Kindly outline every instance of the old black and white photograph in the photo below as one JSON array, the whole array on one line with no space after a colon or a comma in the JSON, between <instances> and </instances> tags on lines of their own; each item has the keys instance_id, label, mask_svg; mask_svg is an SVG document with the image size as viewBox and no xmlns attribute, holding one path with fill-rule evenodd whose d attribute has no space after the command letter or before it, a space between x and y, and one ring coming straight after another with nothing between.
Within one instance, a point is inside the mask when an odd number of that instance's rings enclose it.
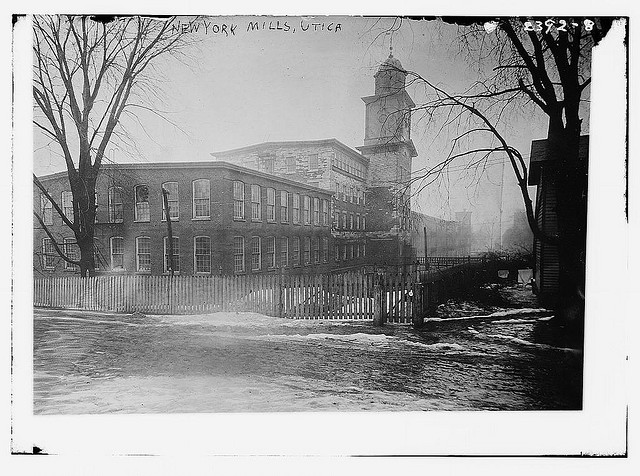
<instances>
[{"instance_id":1,"label":"old black and white photograph","mask_svg":"<svg viewBox=\"0 0 640 476\"><path fill-rule=\"evenodd\" d=\"M599 170L591 151L606 141L591 128L611 120L592 105L592 90L598 87L597 52L608 43L622 51L616 70L625 73L627 18L610 16L223 16L189 15L179 16L65 14L61 13L14 17L30 34L30 142L22 144L32 155L28 180L32 212L24 215L31 228L14 237L30 254L12 266L28 277L31 364L32 418L191 415L328 415L449 415L472 419L479 413L576 418L592 409L585 372L598 346L589 344L598 313L590 311L592 264L610 250L589 248L592 235L602 232L593 220L592 170ZM623 76L615 93L626 101ZM623 164L624 155L607 158ZM624 142L610 149L624 152Z\"/></svg>"}]
</instances>

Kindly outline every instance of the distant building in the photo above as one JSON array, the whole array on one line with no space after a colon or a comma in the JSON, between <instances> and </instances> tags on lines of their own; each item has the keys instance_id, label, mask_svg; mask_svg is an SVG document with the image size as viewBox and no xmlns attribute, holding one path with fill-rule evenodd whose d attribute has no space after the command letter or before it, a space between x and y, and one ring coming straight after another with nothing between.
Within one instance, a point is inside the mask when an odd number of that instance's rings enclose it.
<instances>
[{"instance_id":1,"label":"distant building","mask_svg":"<svg viewBox=\"0 0 640 476\"><path fill-rule=\"evenodd\" d=\"M529 185L536 185L536 195L535 214L538 225L544 232L550 235L555 235L558 231L558 220L556 208L557 204L557 167L555 163L557 159L550 154L547 139L532 140L529 174ZM560 272L560 267L557 247L534 239L534 268L535 290L541 297L551 299L558 292ZM579 154L581 158L588 158L589 136L585 135L580 137Z\"/></svg>"},{"instance_id":2,"label":"distant building","mask_svg":"<svg viewBox=\"0 0 640 476\"><path fill-rule=\"evenodd\" d=\"M470 222L471 212L462 212L466 214L462 218L468 221L454 221L441 219L415 212L411 212L411 240L412 244L415 249L417 257L432 256L469 256L471 252L471 226ZM425 230L426 232L426 249L425 246Z\"/></svg>"}]
</instances>

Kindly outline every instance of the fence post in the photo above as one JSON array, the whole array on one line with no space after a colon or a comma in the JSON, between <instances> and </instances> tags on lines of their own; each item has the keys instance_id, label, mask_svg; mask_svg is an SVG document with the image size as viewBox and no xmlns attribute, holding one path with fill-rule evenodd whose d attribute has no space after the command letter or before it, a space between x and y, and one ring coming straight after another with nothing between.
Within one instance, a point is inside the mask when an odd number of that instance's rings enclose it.
<instances>
[{"instance_id":1,"label":"fence post","mask_svg":"<svg viewBox=\"0 0 640 476\"><path fill-rule=\"evenodd\" d=\"M383 299L381 281L381 276L375 276L374 293L374 309L373 322L374 326L381 326L384 324L383 311Z\"/></svg>"},{"instance_id":2,"label":"fence post","mask_svg":"<svg viewBox=\"0 0 640 476\"><path fill-rule=\"evenodd\" d=\"M412 288L415 288L412 298L413 301L411 307L412 316L411 316L413 328L419 329L423 327L424 323L424 306L423 302L424 292L424 284L416 281Z\"/></svg>"},{"instance_id":3,"label":"fence post","mask_svg":"<svg viewBox=\"0 0 640 476\"><path fill-rule=\"evenodd\" d=\"M278 311L278 317L282 318L283 316L283 267L280 265L279 270L277 284L277 296L278 308L277 313Z\"/></svg>"}]
</instances>

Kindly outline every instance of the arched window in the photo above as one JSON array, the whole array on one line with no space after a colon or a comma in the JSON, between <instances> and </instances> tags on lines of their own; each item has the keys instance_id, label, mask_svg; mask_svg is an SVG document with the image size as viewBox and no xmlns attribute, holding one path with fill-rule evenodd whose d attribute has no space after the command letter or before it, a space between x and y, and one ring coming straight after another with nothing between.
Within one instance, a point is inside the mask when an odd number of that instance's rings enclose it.
<instances>
[{"instance_id":1,"label":"arched window","mask_svg":"<svg viewBox=\"0 0 640 476\"><path fill-rule=\"evenodd\" d=\"M124 211L122 189L118 187L110 187L108 191L108 203L109 223L123 223L123 209Z\"/></svg>"},{"instance_id":2,"label":"arched window","mask_svg":"<svg viewBox=\"0 0 640 476\"><path fill-rule=\"evenodd\" d=\"M134 220L137 222L150 222L149 190L147 184L139 184L134 187L135 206L134 213L135 215Z\"/></svg>"},{"instance_id":3,"label":"arched window","mask_svg":"<svg viewBox=\"0 0 640 476\"><path fill-rule=\"evenodd\" d=\"M115 237L111 237L110 242L111 268L113 270L124 270L124 254L123 237Z\"/></svg>"},{"instance_id":4,"label":"arched window","mask_svg":"<svg viewBox=\"0 0 640 476\"><path fill-rule=\"evenodd\" d=\"M139 272L151 272L151 241L150 237L143 236L136 238L136 270Z\"/></svg>"},{"instance_id":5,"label":"arched window","mask_svg":"<svg viewBox=\"0 0 640 476\"><path fill-rule=\"evenodd\" d=\"M210 181L207 179L199 179L193 181L193 219L210 219Z\"/></svg>"},{"instance_id":6,"label":"arched window","mask_svg":"<svg viewBox=\"0 0 640 476\"><path fill-rule=\"evenodd\" d=\"M168 192L167 201L169 206L170 212L170 217L172 221L179 221L179 205L178 182L166 182L162 184L162 188ZM162 202L163 206L163 221L166 221L166 212L165 208L164 197Z\"/></svg>"}]
</instances>

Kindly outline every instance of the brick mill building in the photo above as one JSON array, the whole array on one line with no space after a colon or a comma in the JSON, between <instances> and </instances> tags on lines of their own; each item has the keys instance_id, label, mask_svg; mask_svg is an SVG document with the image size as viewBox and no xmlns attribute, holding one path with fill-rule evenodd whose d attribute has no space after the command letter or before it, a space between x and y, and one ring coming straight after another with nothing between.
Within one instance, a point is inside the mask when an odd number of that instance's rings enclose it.
<instances>
[{"instance_id":1,"label":"brick mill building","mask_svg":"<svg viewBox=\"0 0 640 476\"><path fill-rule=\"evenodd\" d=\"M417 154L410 135L412 101L405 89L406 72L391 54L376 72L374 95L362 98L366 108L364 144L355 150L334 139L262 143L232 150L213 152L208 161L171 163L103 164L98 178L95 253L97 273L135 273L159 275L169 272L168 233L161 188L168 190L174 245L174 271L190 275L265 273L281 269L288 273L317 273L361 267L365 265L400 265L414 260L416 255L411 233L411 203L409 186L412 160ZM49 237L37 224L34 229L34 267L37 274L56 275L79 272L75 267L57 257ZM77 252L72 232L62 222L37 188L34 192L34 205L58 242L72 255ZM71 194L65 172L39 178L65 212L72 216Z\"/></svg>"}]
</instances>

